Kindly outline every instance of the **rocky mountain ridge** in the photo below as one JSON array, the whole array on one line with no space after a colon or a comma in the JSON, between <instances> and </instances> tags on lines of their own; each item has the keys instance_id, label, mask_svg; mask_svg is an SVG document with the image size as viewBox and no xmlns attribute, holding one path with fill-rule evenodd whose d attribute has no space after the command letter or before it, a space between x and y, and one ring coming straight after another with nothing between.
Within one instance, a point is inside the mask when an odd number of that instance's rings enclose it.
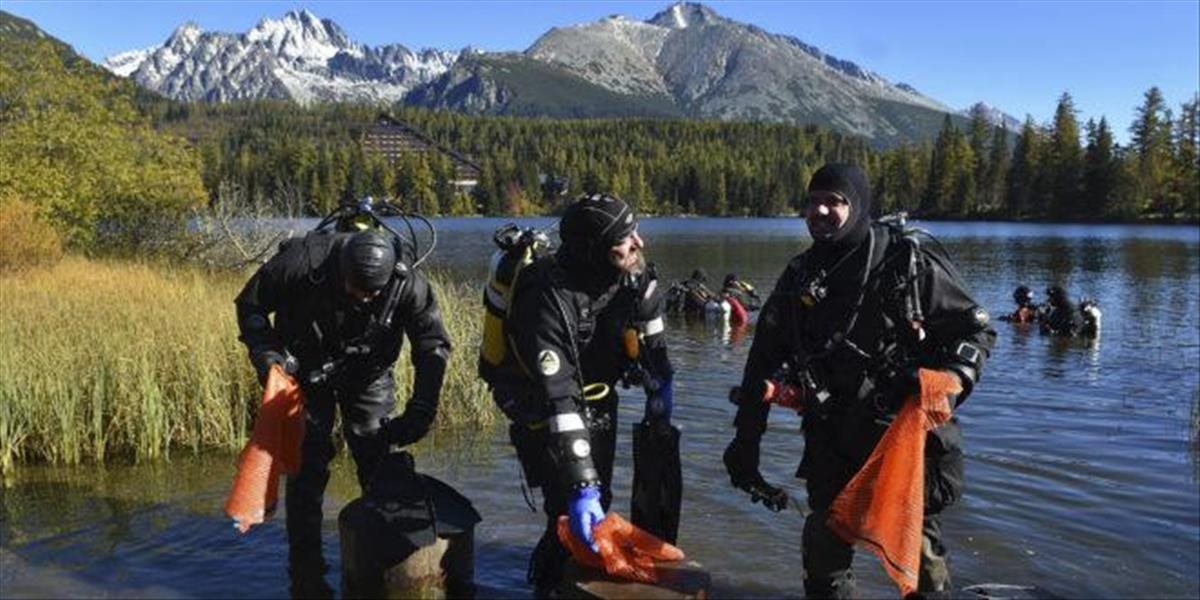
<instances>
[{"instance_id":1,"label":"rocky mountain ridge","mask_svg":"<svg viewBox=\"0 0 1200 600\"><path fill-rule=\"evenodd\" d=\"M171 98L188 101L222 101L271 98L308 102L320 100L397 102L414 87L427 83L443 73L458 59L458 52L427 49L415 52L399 44L372 47L354 42L336 23L305 10L288 12L280 19L264 19L249 31L241 34L203 31L191 22L179 26L161 46L121 53L104 60L104 66L114 73L131 78L140 85Z\"/></svg>"},{"instance_id":2,"label":"rocky mountain ridge","mask_svg":"<svg viewBox=\"0 0 1200 600\"><path fill-rule=\"evenodd\" d=\"M882 146L928 138L938 131L946 114L961 122L966 111L958 112L902 83L894 84L882 76L852 62L839 59L797 39L723 17L705 5L680 2L643 21L616 14L594 22L550 29L523 52L488 53L466 50L455 52L427 49L416 53L399 44L371 47L354 42L337 24L306 11L292 11L279 20L265 19L243 34L205 32L190 22L179 27L160 47L120 53L105 60L105 67L167 97L189 101L223 101L264 98L316 101L396 102L471 113L571 117L656 116L768 121L820 125L867 138ZM994 110L996 120L1007 116Z\"/></svg>"}]
</instances>

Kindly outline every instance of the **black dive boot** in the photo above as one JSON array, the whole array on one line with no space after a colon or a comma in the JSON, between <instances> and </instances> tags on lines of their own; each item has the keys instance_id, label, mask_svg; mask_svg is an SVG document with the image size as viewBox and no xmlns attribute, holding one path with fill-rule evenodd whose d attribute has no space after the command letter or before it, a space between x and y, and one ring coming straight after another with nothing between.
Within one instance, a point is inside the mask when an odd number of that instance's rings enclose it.
<instances>
[{"instance_id":1,"label":"black dive boot","mask_svg":"<svg viewBox=\"0 0 1200 600\"><path fill-rule=\"evenodd\" d=\"M569 556L565 548L559 543L554 533L546 532L539 541L531 556L527 576L527 581L534 585L534 597L539 599L559 597L558 590L561 583L563 568Z\"/></svg>"}]
</instances>

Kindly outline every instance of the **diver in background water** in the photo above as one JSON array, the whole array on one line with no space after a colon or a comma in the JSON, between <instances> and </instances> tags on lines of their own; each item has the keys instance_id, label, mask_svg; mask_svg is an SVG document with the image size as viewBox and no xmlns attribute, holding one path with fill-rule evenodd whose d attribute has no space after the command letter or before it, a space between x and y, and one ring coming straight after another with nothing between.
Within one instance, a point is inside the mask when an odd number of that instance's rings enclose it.
<instances>
[{"instance_id":1,"label":"diver in background water","mask_svg":"<svg viewBox=\"0 0 1200 600\"><path fill-rule=\"evenodd\" d=\"M1038 321L1040 330L1044 334L1067 337L1078 335L1080 324L1079 313L1075 305L1071 302L1065 289L1057 284L1046 289L1047 302L1042 308Z\"/></svg>"},{"instance_id":2,"label":"diver in background water","mask_svg":"<svg viewBox=\"0 0 1200 600\"><path fill-rule=\"evenodd\" d=\"M1032 323L1036 321L1038 317L1038 308L1034 300L1034 295L1032 290L1028 286L1020 285L1013 291L1013 299L1017 306L1015 310L1009 315L1003 315L1003 320L1015 323L1026 324Z\"/></svg>"},{"instance_id":3,"label":"diver in background water","mask_svg":"<svg viewBox=\"0 0 1200 600\"><path fill-rule=\"evenodd\" d=\"M749 312L760 310L762 302L760 297L753 285L748 282L739 279L735 273L728 273L724 280L722 291L723 296L736 298L745 309Z\"/></svg>"}]
</instances>

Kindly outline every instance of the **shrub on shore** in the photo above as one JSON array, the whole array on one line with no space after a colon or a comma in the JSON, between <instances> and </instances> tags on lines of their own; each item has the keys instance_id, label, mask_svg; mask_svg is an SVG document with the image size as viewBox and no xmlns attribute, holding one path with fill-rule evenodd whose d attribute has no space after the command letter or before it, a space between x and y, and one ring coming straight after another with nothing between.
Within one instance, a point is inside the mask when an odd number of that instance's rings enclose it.
<instances>
[{"instance_id":1,"label":"shrub on shore","mask_svg":"<svg viewBox=\"0 0 1200 600\"><path fill-rule=\"evenodd\" d=\"M4 240L0 245L0 274L21 271L29 268L56 263L63 255L61 239L57 231L51 225L40 218L36 206L7 194L0 194L0 240Z\"/></svg>"},{"instance_id":2,"label":"shrub on shore","mask_svg":"<svg viewBox=\"0 0 1200 600\"><path fill-rule=\"evenodd\" d=\"M139 461L164 457L176 449L240 449L250 428L261 393L237 335L232 301L248 274L117 261L96 261L70 256L48 269L0 275L0 424L0 470L8 471L19 461L44 461L59 464L101 462L115 455ZM474 349L478 343L477 311L468 308L475 291L436 275L432 276L446 323L456 347L443 390L439 425L469 424L481 428L497 418L475 374ZM402 408L410 390L411 368L406 356L397 362L398 404Z\"/></svg>"}]
</instances>

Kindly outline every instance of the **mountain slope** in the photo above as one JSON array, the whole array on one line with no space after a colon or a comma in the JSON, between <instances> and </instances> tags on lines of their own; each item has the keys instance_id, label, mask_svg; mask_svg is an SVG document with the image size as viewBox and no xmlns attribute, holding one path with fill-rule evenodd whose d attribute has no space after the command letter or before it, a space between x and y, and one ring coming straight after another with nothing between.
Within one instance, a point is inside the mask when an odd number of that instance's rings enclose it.
<instances>
[{"instance_id":1,"label":"mountain slope","mask_svg":"<svg viewBox=\"0 0 1200 600\"><path fill-rule=\"evenodd\" d=\"M12 57L5 54L23 52L23 44L39 42L49 43L65 65L115 85L132 99L139 108L146 110L153 106L161 106L171 102L158 94L116 76L111 72L96 65L75 51L69 44L50 35L30 21L4 11L0 11L0 60Z\"/></svg>"},{"instance_id":2,"label":"mountain slope","mask_svg":"<svg viewBox=\"0 0 1200 600\"><path fill-rule=\"evenodd\" d=\"M897 85L849 61L840 60L798 40L724 18L704 5L679 3L642 22L615 15L593 23L549 30L526 51L524 56L556 67L600 88L642 102L649 100L656 106L674 105L674 110L663 112L693 117L732 120L761 120L821 125L868 138L880 146L935 136L945 114L955 111L903 84ZM512 84L490 79L490 73L463 73L470 67L461 63L452 67L443 80L469 80L490 94L474 94L460 87L452 97L443 94L446 82L436 82L407 98L410 103L482 113L526 112L505 105L522 92ZM553 95L567 99L568 107L556 107L554 114L577 114L581 116L608 116L607 105L596 106L575 100L566 88ZM952 120L965 124L963 116L953 113Z\"/></svg>"},{"instance_id":3,"label":"mountain slope","mask_svg":"<svg viewBox=\"0 0 1200 600\"><path fill-rule=\"evenodd\" d=\"M406 103L433 108L451 109L480 114L503 114L527 116L571 117L682 117L683 113L666 94L643 95L619 93L553 66L520 54L477 54L463 56L448 73L429 85L417 89L406 98Z\"/></svg>"},{"instance_id":4,"label":"mountain slope","mask_svg":"<svg viewBox=\"0 0 1200 600\"><path fill-rule=\"evenodd\" d=\"M60 40L47 34L36 25L30 21L7 12L0 9L0 37L10 42L25 42L43 40L50 42L61 56L66 60L77 60L82 59L71 46Z\"/></svg>"},{"instance_id":5,"label":"mountain slope","mask_svg":"<svg viewBox=\"0 0 1200 600\"><path fill-rule=\"evenodd\" d=\"M766 121L817 125L866 138L879 147L934 138L948 112L955 123L966 125L966 116L902 83L896 84L852 62L839 59L797 39L726 18L701 4L677 3L643 22L618 15L590 23L550 29L522 53L445 52L431 49L416 53L398 44L372 48L354 42L337 24L306 11L288 13L280 20L265 19L245 34L204 32L190 22L181 26L160 47L120 53L105 61L107 69L178 101L223 101L264 98L311 101L404 102L411 105L473 113L571 117L647 116Z\"/></svg>"},{"instance_id":6,"label":"mountain slope","mask_svg":"<svg viewBox=\"0 0 1200 600\"><path fill-rule=\"evenodd\" d=\"M400 45L370 47L353 42L337 24L306 11L290 11L281 20L264 19L244 35L203 31L193 23L182 24L160 47L125 52L108 58L104 66L116 74L129 77L142 86L180 100L222 101L264 98L288 99L304 103L318 100L397 101L408 91L441 75L457 58L457 53L432 50L414 52Z\"/></svg>"}]
</instances>

